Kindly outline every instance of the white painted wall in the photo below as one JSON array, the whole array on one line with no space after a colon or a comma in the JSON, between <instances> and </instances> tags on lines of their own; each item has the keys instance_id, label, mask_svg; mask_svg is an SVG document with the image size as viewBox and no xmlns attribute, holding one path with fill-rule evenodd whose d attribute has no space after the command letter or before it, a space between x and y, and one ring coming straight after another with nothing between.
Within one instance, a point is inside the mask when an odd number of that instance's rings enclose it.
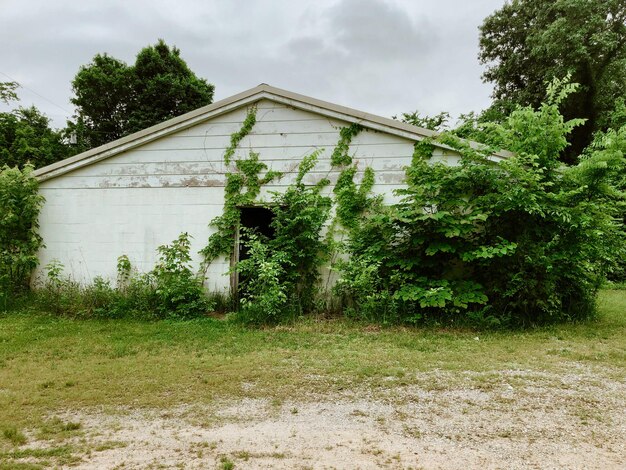
<instances>
[{"instance_id":1,"label":"white painted wall","mask_svg":"<svg viewBox=\"0 0 626 470\"><path fill-rule=\"evenodd\" d=\"M212 230L208 222L221 213L224 200L224 175L229 169L223 162L224 150L229 144L231 134L239 130L246 115L247 109L239 109L107 159L41 183L41 192L46 199L40 217L40 231L46 246L40 253L40 266L36 276L42 275L45 265L53 259L61 261L72 278L82 282L90 282L96 275L115 280L117 257L126 253L137 270L144 272L150 270L157 259L156 248L175 239L182 232L188 232L193 238L192 250L196 267L200 262L198 252L205 244ZM257 103L257 123L239 145L235 158L245 157L251 151L259 153L261 159L272 169L286 173L281 180L265 187L263 194L283 188L293 182L301 158L317 149L325 149L316 168L305 181L313 183L326 176L335 182L338 173L330 169L330 155L339 138L339 129L349 124L310 112L294 109L266 99ZM361 169L371 165L376 173L375 193L383 194L389 203L394 199L393 190L402 186L404 167L410 164L414 141L372 130L364 130L352 140L350 152ZM229 289L228 260L213 262L208 274L207 286L213 290ZM457 156L438 150L434 158L455 164Z\"/></svg>"}]
</instances>

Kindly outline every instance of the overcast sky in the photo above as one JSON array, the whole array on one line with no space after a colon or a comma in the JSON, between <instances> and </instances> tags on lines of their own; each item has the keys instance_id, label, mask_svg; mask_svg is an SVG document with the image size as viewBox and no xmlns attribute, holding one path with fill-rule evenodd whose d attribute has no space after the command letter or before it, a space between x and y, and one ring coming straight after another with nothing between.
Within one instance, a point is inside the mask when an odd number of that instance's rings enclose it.
<instances>
[{"instance_id":1,"label":"overcast sky","mask_svg":"<svg viewBox=\"0 0 626 470\"><path fill-rule=\"evenodd\" d=\"M35 105L49 116L58 128L72 115L71 81L81 65L89 63L95 54L105 52L130 64L140 49L162 38L170 45L176 45L192 70L216 86L215 101L263 83L388 117L401 112L419 109L422 113L433 114L446 109L454 115L487 107L492 86L481 82L482 67L478 61L478 28L485 16L504 5L504 0L183 0L176 1L155 0L0 0L0 81L16 80L24 86L18 91L23 106Z\"/></svg>"}]
</instances>

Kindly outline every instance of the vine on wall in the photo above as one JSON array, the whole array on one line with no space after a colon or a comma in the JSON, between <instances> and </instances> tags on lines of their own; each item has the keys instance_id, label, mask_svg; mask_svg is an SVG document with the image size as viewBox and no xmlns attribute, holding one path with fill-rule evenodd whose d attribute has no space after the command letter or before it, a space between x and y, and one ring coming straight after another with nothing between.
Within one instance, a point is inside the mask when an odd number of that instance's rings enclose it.
<instances>
[{"instance_id":1,"label":"vine on wall","mask_svg":"<svg viewBox=\"0 0 626 470\"><path fill-rule=\"evenodd\" d=\"M335 200L336 206L336 221L332 224L329 232L333 237L338 223L350 232L355 229L360 216L374 200L369 196L374 184L374 170L370 167L365 168L361 185L357 186L354 180L358 170L349 153L351 141L364 129L360 124L354 123L340 130L340 138L331 156L331 164L333 168L341 169L333 191L336 196Z\"/></svg>"},{"instance_id":2,"label":"vine on wall","mask_svg":"<svg viewBox=\"0 0 626 470\"><path fill-rule=\"evenodd\" d=\"M238 207L256 203L262 186L282 176L282 173L268 169L267 165L260 161L258 153L250 152L248 159L234 160L235 171L226 173L225 200L223 214L211 220L210 225L218 230L209 237L207 246L200 251L204 259L203 271L205 274L211 262L220 256L229 256L233 249L233 243L240 220L240 212ZM367 206L368 194L374 185L374 172L370 167L366 168L360 188L353 182L358 168L352 162L349 150L352 139L364 129L360 124L354 123L339 130L340 138L331 155L331 166L341 168L338 180L333 191L336 195L337 211L337 219L341 225L350 228L355 224L359 214ZM250 107L240 130L231 135L229 147L225 150L224 161L227 166L231 164L237 148L243 138L249 134L256 122L256 107ZM300 168L297 184L301 184L301 177L311 170L304 161ZM332 222L330 233L337 225L336 221ZM264 171L266 176L260 176Z\"/></svg>"},{"instance_id":3,"label":"vine on wall","mask_svg":"<svg viewBox=\"0 0 626 470\"><path fill-rule=\"evenodd\" d=\"M272 323L300 316L313 310L316 306L321 268L327 258L328 249L321 235L329 215L332 202L331 198L322 194L329 183L328 179L323 179L314 185L305 185L302 180L315 167L320 150L304 157L300 163L295 182L280 192L273 192L271 210L274 215L271 225L275 235L269 238L253 229L243 229L242 243L247 247L248 257L238 262L235 268L244 278L239 287L240 304L237 318L246 323L261 324Z\"/></svg>"},{"instance_id":4,"label":"vine on wall","mask_svg":"<svg viewBox=\"0 0 626 470\"><path fill-rule=\"evenodd\" d=\"M230 143L229 147L225 150L224 157L224 162L226 165L230 165L232 157L233 157L238 146L242 139L250 133L252 129L256 122L256 112L257 110L255 106L252 106L248 111L245 119L240 130L236 132L231 135Z\"/></svg>"},{"instance_id":5,"label":"vine on wall","mask_svg":"<svg viewBox=\"0 0 626 470\"><path fill-rule=\"evenodd\" d=\"M341 248L342 244L334 240L336 231L340 226L349 232L356 229L359 217L373 199L368 196L374 184L374 171L369 167L365 169L361 184L357 185L354 180L358 170L349 152L351 142L364 128L358 124L352 124L339 130L339 140L331 155L331 168L340 174L333 190L334 198L322 196L321 191L330 182L326 179L311 188L305 188L302 178L314 168L320 151L315 152L301 161L295 182L281 194L275 194L272 208L276 217L273 223L276 234L275 240L267 240L259 236L248 234L248 238L256 244L265 244L272 253L250 246L254 253L265 253L263 263L271 261L278 267L281 274L278 278L294 298L299 310L312 308L321 262L330 260ZM247 158L234 160L236 149L243 138L250 133L256 121L256 108L250 108L240 130L231 135L230 146L225 150L224 159L226 164L234 163L234 170L226 174L224 210L222 214L211 221L210 225L217 229L209 238L207 245L201 252L204 258L203 270L205 274L211 262L220 256L230 256L234 247L234 242L240 222L239 207L257 203L262 186L281 176L279 172L268 170L267 165L260 161L257 153L251 152ZM247 310L253 307L245 303L262 294L254 291L254 277L259 275L254 259L237 266L237 270L247 271L252 284L243 288L243 298ZM327 237L323 240L320 236L333 204L337 204L335 217L328 229Z\"/></svg>"},{"instance_id":6,"label":"vine on wall","mask_svg":"<svg viewBox=\"0 0 626 470\"><path fill-rule=\"evenodd\" d=\"M349 149L352 139L358 135L363 129L362 125L354 123L349 126L340 129L340 138L331 155L331 164L333 167L350 165L352 162L352 158L349 154Z\"/></svg>"},{"instance_id":7,"label":"vine on wall","mask_svg":"<svg viewBox=\"0 0 626 470\"><path fill-rule=\"evenodd\" d=\"M268 170L267 165L259 160L259 153L250 152L248 158L234 161L235 171L226 173L225 198L223 213L211 221L210 225L218 229L209 238L206 246L200 252L204 259L202 269L205 274L211 262L220 256L228 256L232 253L233 243L240 220L240 213L238 206L250 205L256 202L262 186L282 176L280 172ZM248 112L241 129L231 136L231 144L225 151L224 158L225 164L230 164L231 160L240 141L249 133L256 122L256 107L251 107ZM260 177L264 171L265 175Z\"/></svg>"}]
</instances>

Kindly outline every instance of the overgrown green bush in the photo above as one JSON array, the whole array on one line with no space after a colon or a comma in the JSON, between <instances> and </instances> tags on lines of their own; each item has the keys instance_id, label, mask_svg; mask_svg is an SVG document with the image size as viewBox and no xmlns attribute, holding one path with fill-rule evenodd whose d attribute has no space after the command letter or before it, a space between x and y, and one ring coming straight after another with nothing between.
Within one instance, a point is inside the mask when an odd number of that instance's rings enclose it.
<instances>
[{"instance_id":1,"label":"overgrown green bush","mask_svg":"<svg viewBox=\"0 0 626 470\"><path fill-rule=\"evenodd\" d=\"M440 141L456 149L462 156L459 166L428 163L433 148L429 141L417 143L412 165L407 169L407 188L398 192L404 199L398 204L365 214L348 244L349 261L345 263L337 291L348 298L352 311L367 318L393 315L403 321L469 319L484 322L522 325L587 318L595 312L596 291L615 260L625 253L617 206L624 197L610 184L611 176L624 171L624 155L608 146L598 149L574 168L561 166L557 156L567 144L566 137L580 121L564 121L558 110L559 103L573 90L573 86L556 83L549 89L549 99L537 110L519 107L503 125L491 124L486 131L491 145L477 148L449 134L441 134ZM495 165L490 156L501 147L514 151L516 155Z\"/></svg>"},{"instance_id":2,"label":"overgrown green bush","mask_svg":"<svg viewBox=\"0 0 626 470\"><path fill-rule=\"evenodd\" d=\"M190 263L190 238L187 233L183 233L170 245L164 245L157 248L160 255L159 261L151 273L157 299L156 310L160 317L173 316L184 318L189 318L204 314L211 308L203 287L202 279L191 270Z\"/></svg>"},{"instance_id":3,"label":"overgrown green bush","mask_svg":"<svg viewBox=\"0 0 626 470\"><path fill-rule=\"evenodd\" d=\"M614 128L604 132L595 133L595 138L592 144L581 157L581 164L585 167L585 171L588 175L588 183L594 188L601 184L603 193L607 193L608 203L612 204L617 214L616 217L622 222L622 230L626 233L626 201L618 196L626 191L626 173L617 163L626 153L626 108L623 100L617 103L614 115ZM626 283L626 256L620 256L615 265L611 265L607 275L608 280L615 283ZM606 166L612 169L605 179Z\"/></svg>"},{"instance_id":4,"label":"overgrown green bush","mask_svg":"<svg viewBox=\"0 0 626 470\"><path fill-rule=\"evenodd\" d=\"M268 240L250 230L246 235L246 245L248 249L248 258L239 262L236 267L242 281L240 291L241 299L238 313L239 319L245 323L254 324L260 324L275 323L286 318L293 310L289 304L288 288L284 280L286 275L284 267L288 260L285 252L273 250L269 247Z\"/></svg>"},{"instance_id":5,"label":"overgrown green bush","mask_svg":"<svg viewBox=\"0 0 626 470\"><path fill-rule=\"evenodd\" d=\"M31 271L38 265L37 251L43 244L42 240L38 233L38 216L44 199L38 192L38 182L32 175L32 166L27 166L22 170L5 166L0 169L0 308L6 308L9 299L27 288L30 280Z\"/></svg>"},{"instance_id":6,"label":"overgrown green bush","mask_svg":"<svg viewBox=\"0 0 626 470\"><path fill-rule=\"evenodd\" d=\"M331 198L322 194L323 189L330 183L325 179L312 186L304 185L303 178L315 167L320 152L314 152L302 160L294 183L281 193L274 193L272 202L269 206L274 215L271 225L275 235L270 240L255 234L246 234L250 257L240 262L236 268L244 281L241 286L241 315L244 320L256 323L272 323L301 314L309 312L314 308L319 291L320 269L329 260L329 250L322 233L329 216L332 202Z\"/></svg>"}]
</instances>

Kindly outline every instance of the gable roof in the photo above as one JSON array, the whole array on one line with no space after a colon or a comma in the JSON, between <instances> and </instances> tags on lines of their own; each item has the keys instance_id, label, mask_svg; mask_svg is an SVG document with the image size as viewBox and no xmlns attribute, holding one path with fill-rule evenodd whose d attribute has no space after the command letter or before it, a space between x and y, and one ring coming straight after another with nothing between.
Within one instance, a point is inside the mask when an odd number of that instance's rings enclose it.
<instances>
[{"instance_id":1,"label":"gable roof","mask_svg":"<svg viewBox=\"0 0 626 470\"><path fill-rule=\"evenodd\" d=\"M33 174L41 181L47 180L105 159L168 135L185 129L217 116L256 102L262 99L266 99L293 107L351 123L358 123L364 127L403 137L412 140L421 140L425 138L436 136L437 132L415 126L392 119L379 116L317 99L264 84L260 84L256 87L158 124L103 145L35 170ZM511 155L509 151L500 151L493 155L505 158Z\"/></svg>"}]
</instances>

